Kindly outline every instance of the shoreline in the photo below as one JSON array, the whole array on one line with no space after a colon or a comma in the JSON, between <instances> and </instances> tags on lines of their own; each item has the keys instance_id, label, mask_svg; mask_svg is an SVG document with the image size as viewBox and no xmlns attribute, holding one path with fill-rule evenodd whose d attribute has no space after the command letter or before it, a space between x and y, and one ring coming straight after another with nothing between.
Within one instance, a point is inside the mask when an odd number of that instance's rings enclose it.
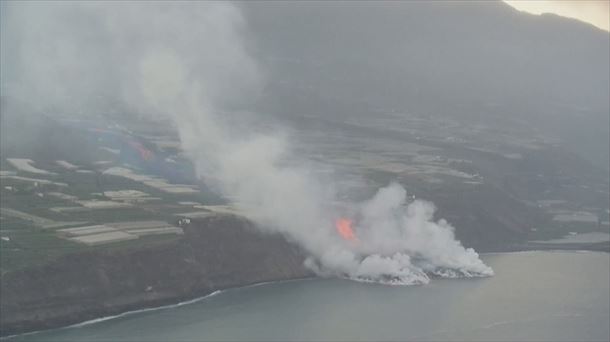
<instances>
[{"instance_id":1,"label":"shoreline","mask_svg":"<svg viewBox=\"0 0 610 342\"><path fill-rule=\"evenodd\" d=\"M316 277L304 277L302 278L298 278L272 281L268 281L240 286L231 287L223 289L216 290L209 294L199 297L173 304L169 304L155 307L150 307L128 311L115 315L107 316L93 319L70 325L62 327L48 329L22 334L7 336L6 338L28 334L33 334L51 330L61 329L65 329L84 326L98 323L135 314L175 308L196 303L215 296L229 291L249 288L271 284L277 284L316 279ZM5 337L0 338L4 339Z\"/></svg>"},{"instance_id":2,"label":"shoreline","mask_svg":"<svg viewBox=\"0 0 610 342\"><path fill-rule=\"evenodd\" d=\"M165 304L157 306L147 306L145 302L140 308L126 311L117 314L99 317L63 326L54 327L4 336L0 336L1 341L10 340L14 337L40 333L53 330L79 327L111 320L118 318L146 312L162 310L175 308L196 303L223 293L229 291L271 284L284 283L315 279L318 277L314 276L308 276L257 282L251 284L237 285L215 290L207 294L175 303ZM598 243L589 243L579 247L590 247L588 248L575 248L578 246L569 246L569 248L565 248L566 244L534 243L536 244L525 243L524 245L508 246L503 250L499 250L478 252L479 255L487 255L513 253L534 252L587 252L610 253L610 241Z\"/></svg>"},{"instance_id":3,"label":"shoreline","mask_svg":"<svg viewBox=\"0 0 610 342\"><path fill-rule=\"evenodd\" d=\"M303 266L304 256L299 249L288 243L280 235L261 235L241 219L224 216L193 223L186 228L184 238L166 243L134 248L91 250L67 255L48 263L3 274L0 278L1 299L0 312L0 333L2 337L69 326L106 317L111 317L135 311L179 304L207 296L216 291L266 282L310 277L314 274Z\"/></svg>"},{"instance_id":4,"label":"shoreline","mask_svg":"<svg viewBox=\"0 0 610 342\"><path fill-rule=\"evenodd\" d=\"M9 341L13 338L20 336L33 335L49 331L76 328L107 321L119 318L147 312L157 311L175 308L196 303L228 291L243 289L271 284L275 284L316 279L315 275L314 277L307 277L288 279L273 281L265 281L257 283L240 286L231 287L223 289L216 290L206 295L172 304L160 305L162 306L145 307L138 309L127 311L114 315L105 316L84 321L64 326L21 333L5 336L0 336L0 341Z\"/></svg>"},{"instance_id":5,"label":"shoreline","mask_svg":"<svg viewBox=\"0 0 610 342\"><path fill-rule=\"evenodd\" d=\"M487 249L483 248L475 251L480 254L493 253L506 253L511 252L534 251L589 251L610 253L610 241L579 243L556 243L534 242L529 241L525 242L503 246L499 246Z\"/></svg>"}]
</instances>

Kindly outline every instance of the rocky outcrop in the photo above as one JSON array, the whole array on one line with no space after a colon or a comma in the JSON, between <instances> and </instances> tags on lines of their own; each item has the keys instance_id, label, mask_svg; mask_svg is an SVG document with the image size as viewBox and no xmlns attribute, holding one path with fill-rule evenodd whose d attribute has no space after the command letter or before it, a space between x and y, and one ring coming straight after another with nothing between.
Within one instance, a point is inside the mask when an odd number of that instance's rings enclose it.
<instances>
[{"instance_id":1,"label":"rocky outcrop","mask_svg":"<svg viewBox=\"0 0 610 342\"><path fill-rule=\"evenodd\" d=\"M1 292L0 330L3 336L19 333L63 326L127 311L170 304L205 295L217 290L263 282L313 276L303 265L304 258L299 249L285 241L281 236L261 234L253 229L250 223L232 216L220 216L196 222L185 228L185 235L178 240L132 248L107 248L69 255L44 265L3 274L0 280Z\"/></svg>"}]
</instances>

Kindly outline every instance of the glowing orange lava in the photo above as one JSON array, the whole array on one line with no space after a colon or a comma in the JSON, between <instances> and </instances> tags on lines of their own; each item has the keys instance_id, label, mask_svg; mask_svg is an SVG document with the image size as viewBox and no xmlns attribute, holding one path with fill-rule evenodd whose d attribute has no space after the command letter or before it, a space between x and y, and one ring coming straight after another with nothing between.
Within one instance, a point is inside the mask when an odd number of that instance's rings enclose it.
<instances>
[{"instance_id":1,"label":"glowing orange lava","mask_svg":"<svg viewBox=\"0 0 610 342\"><path fill-rule=\"evenodd\" d=\"M132 147L137 150L143 160L148 161L152 160L154 157L154 153L148 149L144 147L145 146L141 143L137 141L129 141L128 144Z\"/></svg>"},{"instance_id":2,"label":"glowing orange lava","mask_svg":"<svg viewBox=\"0 0 610 342\"><path fill-rule=\"evenodd\" d=\"M343 239L350 241L357 241L357 239L354 232L352 228L352 221L348 219L344 218L339 218L335 223L336 229Z\"/></svg>"}]
</instances>

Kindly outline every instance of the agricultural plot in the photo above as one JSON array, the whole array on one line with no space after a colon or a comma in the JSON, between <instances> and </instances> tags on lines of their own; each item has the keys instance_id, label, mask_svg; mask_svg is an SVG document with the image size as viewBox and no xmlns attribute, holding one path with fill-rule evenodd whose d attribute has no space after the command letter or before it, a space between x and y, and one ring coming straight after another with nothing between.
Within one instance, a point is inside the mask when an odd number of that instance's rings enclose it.
<instances>
[{"instance_id":1,"label":"agricultural plot","mask_svg":"<svg viewBox=\"0 0 610 342\"><path fill-rule=\"evenodd\" d=\"M103 172L107 175L113 175L123 177L135 181L140 182L151 187L158 189L164 192L175 194L191 194L200 192L193 185L173 184L169 184L166 180L159 177L135 173L133 170L121 167L112 167Z\"/></svg>"},{"instance_id":2,"label":"agricultural plot","mask_svg":"<svg viewBox=\"0 0 610 342\"><path fill-rule=\"evenodd\" d=\"M22 171L26 172L47 175L53 175L54 173L38 168L35 167L31 164L35 163L32 160L23 158L7 158L7 161L14 167L20 171Z\"/></svg>"}]
</instances>

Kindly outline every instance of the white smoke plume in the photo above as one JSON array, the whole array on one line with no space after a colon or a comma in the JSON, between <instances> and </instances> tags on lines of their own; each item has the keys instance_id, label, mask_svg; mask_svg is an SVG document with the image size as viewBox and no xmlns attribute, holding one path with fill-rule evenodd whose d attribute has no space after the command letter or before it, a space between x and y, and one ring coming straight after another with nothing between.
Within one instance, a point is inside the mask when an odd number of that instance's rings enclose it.
<instances>
[{"instance_id":1,"label":"white smoke plume","mask_svg":"<svg viewBox=\"0 0 610 342\"><path fill-rule=\"evenodd\" d=\"M342 240L333 226L337 216L331 205L335 198L333 187L316 179L305 161L294 157L285 135L249 132L226 123L225 115L236 115L222 110L228 105L243 104L255 97L265 81L256 63L247 51L244 35L248 25L238 7L226 2L3 2L1 23L2 41L2 92L8 98L28 102L35 110L83 115L123 110L172 119L178 131L184 151L189 155L201 175L211 176L226 197L232 200L265 230L279 232L302 247L310 256L305 263L320 274L395 284L427 284L430 275L449 277L493 275L493 271L483 263L472 249L466 249L455 239L452 227L443 220L433 222L434 205L420 201L406 204L406 191L397 183L380 190L370 201L355 206L355 241ZM241 116L238 121L256 119Z\"/></svg>"}]
</instances>

